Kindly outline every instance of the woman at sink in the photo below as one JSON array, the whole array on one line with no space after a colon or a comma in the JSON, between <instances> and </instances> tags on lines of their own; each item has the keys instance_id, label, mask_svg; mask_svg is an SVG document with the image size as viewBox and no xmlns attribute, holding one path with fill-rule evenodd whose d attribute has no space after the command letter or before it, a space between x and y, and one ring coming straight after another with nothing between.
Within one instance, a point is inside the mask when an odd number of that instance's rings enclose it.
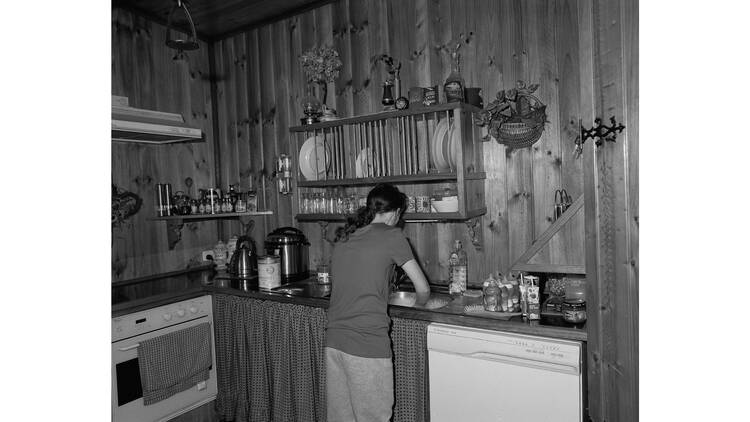
<instances>
[{"instance_id":1,"label":"woman at sink","mask_svg":"<svg viewBox=\"0 0 750 422\"><path fill-rule=\"evenodd\" d=\"M392 353L389 333L390 320L387 310L390 289L389 278L394 265L400 266L413 282L417 295L417 306L425 305L430 295L430 288L426 278L415 260L406 237L396 225L406 207L406 196L391 184L379 184L368 193L366 206L359 209L357 216L338 231L332 254L331 274L333 280L326 333L327 407L328 422L345 421L386 421L390 419L394 402Z\"/></svg>"}]
</instances>

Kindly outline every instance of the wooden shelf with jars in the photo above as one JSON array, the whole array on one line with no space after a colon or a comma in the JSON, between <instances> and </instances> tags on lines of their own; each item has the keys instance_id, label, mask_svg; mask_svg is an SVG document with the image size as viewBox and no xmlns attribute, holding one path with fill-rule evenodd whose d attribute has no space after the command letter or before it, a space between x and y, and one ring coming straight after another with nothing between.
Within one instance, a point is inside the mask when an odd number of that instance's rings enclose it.
<instances>
[{"instance_id":1,"label":"wooden shelf with jars","mask_svg":"<svg viewBox=\"0 0 750 422\"><path fill-rule=\"evenodd\" d=\"M343 221L360 206L372 186L385 182L395 185L409 197L428 201L426 205L404 215L406 221L433 221L468 220L486 213L485 201L482 141L479 129L473 125L473 114L481 111L477 107L464 103L446 103L432 106L377 113L293 127L289 128L296 159L294 184L296 188L297 209L296 220L301 221ZM431 198L443 202L438 208L429 202ZM452 202L446 208L447 198Z\"/></svg>"}]
</instances>

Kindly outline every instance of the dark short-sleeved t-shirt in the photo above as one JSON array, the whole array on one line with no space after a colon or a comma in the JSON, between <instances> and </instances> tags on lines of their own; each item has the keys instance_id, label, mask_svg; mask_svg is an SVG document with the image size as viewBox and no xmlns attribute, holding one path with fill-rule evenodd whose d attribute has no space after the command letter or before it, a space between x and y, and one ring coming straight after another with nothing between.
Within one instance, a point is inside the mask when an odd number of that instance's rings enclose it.
<instances>
[{"instance_id":1,"label":"dark short-sleeved t-shirt","mask_svg":"<svg viewBox=\"0 0 750 422\"><path fill-rule=\"evenodd\" d=\"M390 319L387 313L389 290L389 278L394 264L401 266L413 258L413 254L406 238L400 229L381 223L375 223L363 227L352 233L347 241L336 243L333 250L331 268L332 284L326 335L326 345L352 355L371 358L391 358L391 346L388 334Z\"/></svg>"}]
</instances>

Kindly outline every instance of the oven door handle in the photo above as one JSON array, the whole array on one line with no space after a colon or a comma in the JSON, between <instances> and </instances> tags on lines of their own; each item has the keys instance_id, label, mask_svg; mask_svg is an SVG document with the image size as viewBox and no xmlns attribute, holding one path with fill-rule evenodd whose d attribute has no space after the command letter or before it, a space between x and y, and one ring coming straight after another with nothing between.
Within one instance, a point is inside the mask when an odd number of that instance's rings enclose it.
<instances>
[{"instance_id":1,"label":"oven door handle","mask_svg":"<svg viewBox=\"0 0 750 422\"><path fill-rule=\"evenodd\" d=\"M127 351L138 348L139 347L139 343L135 343L135 344L121 348L118 348L119 351Z\"/></svg>"}]
</instances>

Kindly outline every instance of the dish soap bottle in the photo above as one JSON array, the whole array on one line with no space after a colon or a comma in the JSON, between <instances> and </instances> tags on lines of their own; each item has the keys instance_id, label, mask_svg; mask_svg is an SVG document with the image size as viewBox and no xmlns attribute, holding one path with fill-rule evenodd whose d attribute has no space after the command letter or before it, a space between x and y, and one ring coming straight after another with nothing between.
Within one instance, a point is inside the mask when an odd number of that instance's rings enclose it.
<instances>
[{"instance_id":1,"label":"dish soap bottle","mask_svg":"<svg viewBox=\"0 0 750 422\"><path fill-rule=\"evenodd\" d=\"M454 248L449 257L449 293L462 293L466 290L467 284L468 267L467 264L467 254L462 248L462 242L459 240L454 240Z\"/></svg>"}]
</instances>

